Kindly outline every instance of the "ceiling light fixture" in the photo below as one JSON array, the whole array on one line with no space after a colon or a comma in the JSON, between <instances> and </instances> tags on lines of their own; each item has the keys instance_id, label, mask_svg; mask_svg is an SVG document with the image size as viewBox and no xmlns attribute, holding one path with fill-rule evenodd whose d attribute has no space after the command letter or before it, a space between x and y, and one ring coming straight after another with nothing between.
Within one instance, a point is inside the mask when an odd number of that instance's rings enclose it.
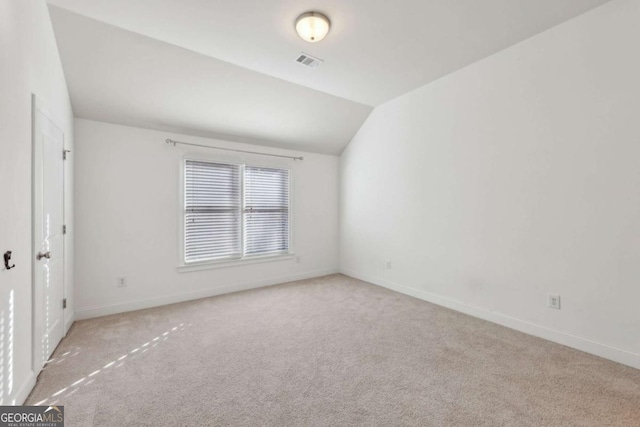
<instances>
[{"instance_id":1,"label":"ceiling light fixture","mask_svg":"<svg viewBox=\"0 0 640 427\"><path fill-rule=\"evenodd\" d=\"M330 28L330 20L324 15L317 12L305 12L297 18L295 26L297 32L302 39L308 42L313 43L320 41L326 36Z\"/></svg>"}]
</instances>

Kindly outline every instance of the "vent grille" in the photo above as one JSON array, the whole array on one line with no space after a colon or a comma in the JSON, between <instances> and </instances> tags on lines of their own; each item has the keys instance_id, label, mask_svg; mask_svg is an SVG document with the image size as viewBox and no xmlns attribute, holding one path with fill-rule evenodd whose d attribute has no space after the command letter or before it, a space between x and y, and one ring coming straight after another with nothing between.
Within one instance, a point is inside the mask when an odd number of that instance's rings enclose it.
<instances>
[{"instance_id":1,"label":"vent grille","mask_svg":"<svg viewBox=\"0 0 640 427\"><path fill-rule=\"evenodd\" d=\"M322 64L323 60L320 59L312 56L305 53L302 53L297 57L296 62L311 68L316 68Z\"/></svg>"}]
</instances>

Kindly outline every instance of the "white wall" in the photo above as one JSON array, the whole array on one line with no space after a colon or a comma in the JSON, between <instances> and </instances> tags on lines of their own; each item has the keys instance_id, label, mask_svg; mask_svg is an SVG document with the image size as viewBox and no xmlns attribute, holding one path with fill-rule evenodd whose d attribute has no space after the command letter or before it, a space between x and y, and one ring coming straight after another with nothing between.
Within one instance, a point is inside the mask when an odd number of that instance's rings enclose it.
<instances>
[{"instance_id":1,"label":"white wall","mask_svg":"<svg viewBox=\"0 0 640 427\"><path fill-rule=\"evenodd\" d=\"M11 249L16 267L8 271L0 266L0 404L22 404L36 380L31 365L32 341L32 276L31 272L32 254L31 160L32 151L31 128L31 94L35 93L54 115L65 133L65 148L73 150L73 115L45 0L18 1L12 0L0 0L0 183L1 187L0 208L0 253ZM69 308L65 311L67 326L72 321L73 303L71 296L73 292L73 159L65 164L66 182L66 219L71 229L65 241L65 293L69 299Z\"/></svg>"},{"instance_id":2,"label":"white wall","mask_svg":"<svg viewBox=\"0 0 640 427\"><path fill-rule=\"evenodd\" d=\"M76 119L76 193L77 225L76 314L79 319L212 295L259 286L333 273L338 271L338 156L304 153L304 161L283 160L292 169L293 236L295 253L301 258L298 264L294 259L190 272L178 272L179 232L181 218L179 190L179 167L185 152L199 152L216 158L252 162L284 162L269 157L233 154L217 150L173 147L165 143L166 138L262 152L301 155L297 152L219 141L85 120ZM117 288L116 279L123 276L127 278L127 288Z\"/></svg>"},{"instance_id":3,"label":"white wall","mask_svg":"<svg viewBox=\"0 0 640 427\"><path fill-rule=\"evenodd\" d=\"M640 97L640 58L638 54L640 3L636 0L617 0L376 108L341 157L341 271L432 301L640 368ZM554 310L546 307L548 292L562 295L562 310ZM385 268L385 259L392 260L392 269Z\"/></svg>"}]
</instances>

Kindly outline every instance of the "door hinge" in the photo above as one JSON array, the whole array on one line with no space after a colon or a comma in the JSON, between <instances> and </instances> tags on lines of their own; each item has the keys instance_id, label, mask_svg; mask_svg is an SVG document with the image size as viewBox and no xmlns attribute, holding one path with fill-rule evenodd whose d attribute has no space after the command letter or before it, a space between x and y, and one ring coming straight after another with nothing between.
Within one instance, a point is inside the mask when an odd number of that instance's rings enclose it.
<instances>
[{"instance_id":1,"label":"door hinge","mask_svg":"<svg viewBox=\"0 0 640 427\"><path fill-rule=\"evenodd\" d=\"M66 234L67 232L67 226L65 225L64 224L62 228L63 234Z\"/></svg>"},{"instance_id":2,"label":"door hinge","mask_svg":"<svg viewBox=\"0 0 640 427\"><path fill-rule=\"evenodd\" d=\"M63 160L67 160L67 153L71 152L71 150L63 150Z\"/></svg>"},{"instance_id":3,"label":"door hinge","mask_svg":"<svg viewBox=\"0 0 640 427\"><path fill-rule=\"evenodd\" d=\"M67 307L67 300L65 297L63 300L63 309L66 309Z\"/></svg>"}]
</instances>

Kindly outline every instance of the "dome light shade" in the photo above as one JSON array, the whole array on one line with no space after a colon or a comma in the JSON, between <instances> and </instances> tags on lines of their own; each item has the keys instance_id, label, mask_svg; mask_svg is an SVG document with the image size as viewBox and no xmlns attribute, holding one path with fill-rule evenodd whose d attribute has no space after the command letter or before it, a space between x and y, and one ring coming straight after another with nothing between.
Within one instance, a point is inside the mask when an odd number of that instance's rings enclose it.
<instances>
[{"instance_id":1,"label":"dome light shade","mask_svg":"<svg viewBox=\"0 0 640 427\"><path fill-rule=\"evenodd\" d=\"M326 36L329 31L330 25L329 19L323 14L316 12L308 12L301 15L297 18L295 26L297 32L302 39L308 42L313 43L320 41Z\"/></svg>"}]
</instances>

